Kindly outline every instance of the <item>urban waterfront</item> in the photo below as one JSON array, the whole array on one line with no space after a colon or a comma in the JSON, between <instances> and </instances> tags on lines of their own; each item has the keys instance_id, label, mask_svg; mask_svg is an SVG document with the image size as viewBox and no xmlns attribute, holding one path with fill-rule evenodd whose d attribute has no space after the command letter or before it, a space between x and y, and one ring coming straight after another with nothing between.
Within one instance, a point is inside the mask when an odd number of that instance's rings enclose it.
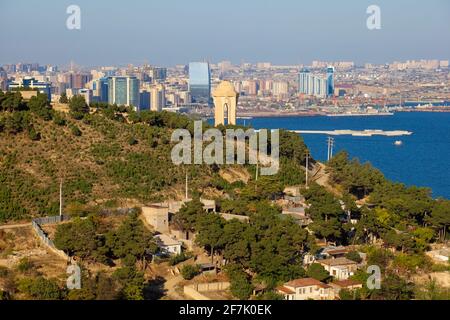
<instances>
[{"instance_id":1,"label":"urban waterfront","mask_svg":"<svg viewBox=\"0 0 450 320\"><path fill-rule=\"evenodd\" d=\"M292 130L363 130L368 129L391 130L403 130L412 131L413 135L398 137L374 136L370 137L342 136L332 136L335 140L334 155L341 150L347 150L351 157L356 157L363 162L368 161L383 172L389 179L411 185L428 187L432 189L434 197L441 197L450 198L450 172L449 168L450 156L450 113L413 112L409 113L401 112L391 116L351 117L327 117L323 116L311 117L255 118L245 121L257 129L264 128L280 128ZM314 158L323 161L327 159L327 136L319 134L304 134L302 135ZM394 145L396 140L400 140L404 143L400 146ZM239 119L238 123L243 124L244 120Z\"/></svg>"}]
</instances>

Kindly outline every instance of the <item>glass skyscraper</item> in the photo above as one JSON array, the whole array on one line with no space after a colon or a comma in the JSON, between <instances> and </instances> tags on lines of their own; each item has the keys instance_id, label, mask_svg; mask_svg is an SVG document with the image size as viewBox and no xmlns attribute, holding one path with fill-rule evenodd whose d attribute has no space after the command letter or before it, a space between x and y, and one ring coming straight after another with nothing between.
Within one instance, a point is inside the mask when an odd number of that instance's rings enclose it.
<instances>
[{"instance_id":1,"label":"glass skyscraper","mask_svg":"<svg viewBox=\"0 0 450 320\"><path fill-rule=\"evenodd\" d=\"M193 62L189 64L189 89L192 101L191 102L211 105L211 81L210 68L208 62Z\"/></svg>"},{"instance_id":2,"label":"glass skyscraper","mask_svg":"<svg viewBox=\"0 0 450 320\"><path fill-rule=\"evenodd\" d=\"M332 66L327 68L327 88L326 93L328 97L330 97L334 95L334 66L333 68Z\"/></svg>"},{"instance_id":3,"label":"glass skyscraper","mask_svg":"<svg viewBox=\"0 0 450 320\"><path fill-rule=\"evenodd\" d=\"M108 98L109 92L108 87L109 83L109 79L105 77L99 79L98 83L99 89L98 87L99 97L100 102L108 102Z\"/></svg>"},{"instance_id":4,"label":"glass skyscraper","mask_svg":"<svg viewBox=\"0 0 450 320\"><path fill-rule=\"evenodd\" d=\"M135 77L115 77L117 76L108 78L108 103L113 104L130 106L139 107L139 80Z\"/></svg>"}]
</instances>

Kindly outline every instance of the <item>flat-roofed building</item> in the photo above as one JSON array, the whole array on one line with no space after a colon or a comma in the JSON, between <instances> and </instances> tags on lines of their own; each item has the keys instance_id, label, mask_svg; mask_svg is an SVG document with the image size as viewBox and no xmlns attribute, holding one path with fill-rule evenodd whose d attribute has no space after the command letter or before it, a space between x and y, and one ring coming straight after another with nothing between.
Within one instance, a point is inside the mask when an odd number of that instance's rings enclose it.
<instances>
[{"instance_id":1,"label":"flat-roofed building","mask_svg":"<svg viewBox=\"0 0 450 320\"><path fill-rule=\"evenodd\" d=\"M153 227L157 231L161 233L169 233L169 210L168 206L156 204L151 205L146 207L142 207L142 213L147 223Z\"/></svg>"},{"instance_id":2,"label":"flat-roofed building","mask_svg":"<svg viewBox=\"0 0 450 320\"><path fill-rule=\"evenodd\" d=\"M169 236L164 234L159 234L161 235L155 235L154 238L158 246L163 254L176 255L181 254L182 250L182 242L178 240L174 239Z\"/></svg>"},{"instance_id":3,"label":"flat-roofed building","mask_svg":"<svg viewBox=\"0 0 450 320\"><path fill-rule=\"evenodd\" d=\"M357 268L357 263L344 257L332 259L317 260L316 262L322 265L325 269L325 270L329 272L331 276L338 280L346 280L356 272Z\"/></svg>"}]
</instances>

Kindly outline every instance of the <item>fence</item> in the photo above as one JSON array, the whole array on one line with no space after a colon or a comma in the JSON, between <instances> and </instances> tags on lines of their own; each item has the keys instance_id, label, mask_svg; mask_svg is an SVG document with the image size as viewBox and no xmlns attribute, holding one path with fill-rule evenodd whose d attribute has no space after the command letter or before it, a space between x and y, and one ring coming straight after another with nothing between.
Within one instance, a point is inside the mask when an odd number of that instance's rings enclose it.
<instances>
[{"instance_id":1,"label":"fence","mask_svg":"<svg viewBox=\"0 0 450 320\"><path fill-rule=\"evenodd\" d=\"M71 259L64 251L57 249L53 242L47 235L41 227L41 225L54 224L70 220L70 216L52 216L50 217L37 218L32 220L32 227L37 235L44 244L48 247L56 254L70 263Z\"/></svg>"},{"instance_id":2,"label":"fence","mask_svg":"<svg viewBox=\"0 0 450 320\"><path fill-rule=\"evenodd\" d=\"M201 293L216 291L222 291L226 290L230 287L230 283L228 282L217 282L213 283L204 283L188 285L184 286L183 290L185 295L195 300L210 300L212 299L203 294Z\"/></svg>"},{"instance_id":3,"label":"fence","mask_svg":"<svg viewBox=\"0 0 450 320\"><path fill-rule=\"evenodd\" d=\"M72 218L71 217L66 215L61 216L57 215L59 216L53 216L37 218L33 219L32 222L33 224L33 222L39 225L39 226L43 225L52 224L56 224L64 221L68 221Z\"/></svg>"}]
</instances>

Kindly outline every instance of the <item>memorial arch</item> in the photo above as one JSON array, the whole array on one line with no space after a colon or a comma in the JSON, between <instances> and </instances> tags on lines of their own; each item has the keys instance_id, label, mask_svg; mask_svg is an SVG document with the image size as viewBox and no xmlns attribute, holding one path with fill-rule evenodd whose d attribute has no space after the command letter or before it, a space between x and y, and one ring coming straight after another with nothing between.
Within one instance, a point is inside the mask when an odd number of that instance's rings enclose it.
<instances>
[{"instance_id":1,"label":"memorial arch","mask_svg":"<svg viewBox=\"0 0 450 320\"><path fill-rule=\"evenodd\" d=\"M236 111L239 94L236 91L232 83L228 81L222 81L217 88L213 91L213 97L215 109L215 126L228 124L232 125L236 125Z\"/></svg>"}]
</instances>

